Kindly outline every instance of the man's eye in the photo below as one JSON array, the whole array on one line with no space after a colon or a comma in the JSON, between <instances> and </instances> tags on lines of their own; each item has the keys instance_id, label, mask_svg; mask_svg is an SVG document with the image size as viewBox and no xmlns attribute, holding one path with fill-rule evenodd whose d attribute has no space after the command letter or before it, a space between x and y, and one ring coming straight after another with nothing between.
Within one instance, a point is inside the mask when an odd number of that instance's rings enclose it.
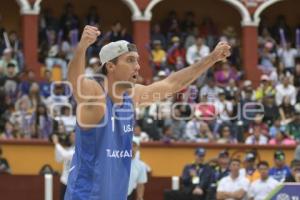
<instances>
[{"instance_id":1,"label":"man's eye","mask_svg":"<svg viewBox=\"0 0 300 200\"><path fill-rule=\"evenodd\" d=\"M129 57L128 62L135 62L135 59L134 58L130 58Z\"/></svg>"}]
</instances>

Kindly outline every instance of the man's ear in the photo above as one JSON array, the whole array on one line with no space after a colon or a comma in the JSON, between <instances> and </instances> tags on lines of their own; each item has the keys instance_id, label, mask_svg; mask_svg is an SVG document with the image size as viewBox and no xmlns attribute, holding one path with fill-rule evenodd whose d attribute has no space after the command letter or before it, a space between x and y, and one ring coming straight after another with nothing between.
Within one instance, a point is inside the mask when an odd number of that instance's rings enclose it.
<instances>
[{"instance_id":1,"label":"man's ear","mask_svg":"<svg viewBox=\"0 0 300 200\"><path fill-rule=\"evenodd\" d=\"M106 68L108 72L113 72L115 69L115 65L111 62L109 62L106 64Z\"/></svg>"}]
</instances>

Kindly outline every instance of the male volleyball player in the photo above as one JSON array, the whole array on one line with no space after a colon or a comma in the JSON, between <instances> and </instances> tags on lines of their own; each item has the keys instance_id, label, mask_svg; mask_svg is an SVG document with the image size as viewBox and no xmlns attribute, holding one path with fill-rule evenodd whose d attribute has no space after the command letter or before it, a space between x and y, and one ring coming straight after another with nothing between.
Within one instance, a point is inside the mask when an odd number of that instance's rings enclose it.
<instances>
[{"instance_id":1,"label":"male volleyball player","mask_svg":"<svg viewBox=\"0 0 300 200\"><path fill-rule=\"evenodd\" d=\"M203 73L217 62L226 59L230 54L230 46L226 43L220 42L212 53L198 62L177 72L173 73L165 79L146 86L135 84L139 74L140 67L138 62L139 58L136 46L125 41L120 41L109 43L102 48L99 54L102 65L102 73L107 76L107 81L99 82L95 80L87 78L82 78L85 67L85 54L88 47L95 42L100 33L96 27L86 26L82 34L81 39L75 51L75 55L69 64L68 73L68 79L73 87L73 93L78 105L77 108L77 120L75 154L72 161L65 200L126 200L127 194L132 153L131 146L134 124L134 106L142 106L167 97L179 91L193 82Z\"/></svg>"}]
</instances>

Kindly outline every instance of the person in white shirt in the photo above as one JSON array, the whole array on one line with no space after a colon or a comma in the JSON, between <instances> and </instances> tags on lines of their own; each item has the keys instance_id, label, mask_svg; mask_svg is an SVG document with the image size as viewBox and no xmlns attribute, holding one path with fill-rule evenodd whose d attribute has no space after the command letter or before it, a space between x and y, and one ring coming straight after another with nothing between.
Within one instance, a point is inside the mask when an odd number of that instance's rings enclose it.
<instances>
[{"instance_id":1,"label":"person in white shirt","mask_svg":"<svg viewBox=\"0 0 300 200\"><path fill-rule=\"evenodd\" d=\"M59 121L62 121L63 125L64 124L66 132L68 133L72 132L75 128L76 122L76 116L70 111L72 111L70 107L67 106L63 106L61 110L61 115L55 118L56 119Z\"/></svg>"},{"instance_id":2,"label":"person in white shirt","mask_svg":"<svg viewBox=\"0 0 300 200\"><path fill-rule=\"evenodd\" d=\"M298 54L298 53L297 49L293 48L291 48L291 44L289 41L286 45L286 47L281 48L278 50L278 54L280 58L281 63L282 63L285 70L289 70L292 73L294 71L295 65L295 59Z\"/></svg>"},{"instance_id":3,"label":"person in white shirt","mask_svg":"<svg viewBox=\"0 0 300 200\"><path fill-rule=\"evenodd\" d=\"M99 58L96 57L92 57L89 61L89 65L87 66L85 70L85 75L87 76L91 76L92 78L95 74L100 68L101 67Z\"/></svg>"},{"instance_id":4,"label":"person in white shirt","mask_svg":"<svg viewBox=\"0 0 300 200\"><path fill-rule=\"evenodd\" d=\"M238 159L232 159L230 163L230 174L227 176L221 179L218 185L217 190L217 199L220 200L241 200L246 198L246 194L248 190L249 186L249 180L244 176L240 176L239 172L240 170L241 161Z\"/></svg>"},{"instance_id":5,"label":"person in white shirt","mask_svg":"<svg viewBox=\"0 0 300 200\"><path fill-rule=\"evenodd\" d=\"M210 51L209 47L204 44L204 39L200 37L198 37L195 42L196 43L188 48L187 47L186 58L186 62L190 65L195 63L199 61L208 55L209 55ZM207 74L207 72L206 72L198 78L196 82L198 86L199 85L202 85L205 80L205 78Z\"/></svg>"},{"instance_id":6,"label":"person in white shirt","mask_svg":"<svg viewBox=\"0 0 300 200\"><path fill-rule=\"evenodd\" d=\"M129 180L128 195L127 200L143 200L144 197L145 183L147 183L147 165L142 161L138 158L136 156L137 151L139 150L140 142L137 138L133 137L132 148L132 154L131 171Z\"/></svg>"},{"instance_id":7,"label":"person in white shirt","mask_svg":"<svg viewBox=\"0 0 300 200\"><path fill-rule=\"evenodd\" d=\"M61 186L61 194L60 199L63 200L64 200L64 197L67 185L68 176L70 172L70 171L74 170L71 168L70 170L71 162L72 158L75 151L75 145L74 147L75 141L75 133L73 132L68 135L68 139L66 141L67 144L66 147L62 146L59 142L59 139L57 135L53 135L52 138L52 140L55 146L55 155L56 161L60 163L63 162L63 170L60 178Z\"/></svg>"},{"instance_id":8,"label":"person in white shirt","mask_svg":"<svg viewBox=\"0 0 300 200\"><path fill-rule=\"evenodd\" d=\"M257 167L261 178L253 182L250 186L250 188L248 194L249 200L264 200L280 183L273 178L269 176L269 166L268 162L264 161L262 161L258 163Z\"/></svg>"},{"instance_id":9,"label":"person in white shirt","mask_svg":"<svg viewBox=\"0 0 300 200\"><path fill-rule=\"evenodd\" d=\"M219 98L218 96L221 89L220 88L216 86L215 82L214 77L208 77L206 81L207 84L206 84L201 88L200 93L200 99L204 99L203 98L205 95L207 98L207 102L215 102L219 100Z\"/></svg>"},{"instance_id":10,"label":"person in white shirt","mask_svg":"<svg viewBox=\"0 0 300 200\"><path fill-rule=\"evenodd\" d=\"M296 98L297 92L295 86L290 83L290 78L289 76L285 76L283 79L283 80L282 84L277 85L276 88L276 94L275 99L276 97L276 103L278 106L282 104L285 96L289 96L290 97L290 101L291 105L295 105L296 103Z\"/></svg>"},{"instance_id":11,"label":"person in white shirt","mask_svg":"<svg viewBox=\"0 0 300 200\"><path fill-rule=\"evenodd\" d=\"M245 143L248 144L252 144L252 145L256 144L263 145L268 143L268 138L262 134L261 127L259 126L254 126L253 129L253 134L247 137Z\"/></svg>"},{"instance_id":12,"label":"person in white shirt","mask_svg":"<svg viewBox=\"0 0 300 200\"><path fill-rule=\"evenodd\" d=\"M204 42L203 38L199 37L198 37L195 44L189 47L186 54L186 60L189 65L193 64L199 61L210 53L209 47L204 44Z\"/></svg>"}]
</instances>

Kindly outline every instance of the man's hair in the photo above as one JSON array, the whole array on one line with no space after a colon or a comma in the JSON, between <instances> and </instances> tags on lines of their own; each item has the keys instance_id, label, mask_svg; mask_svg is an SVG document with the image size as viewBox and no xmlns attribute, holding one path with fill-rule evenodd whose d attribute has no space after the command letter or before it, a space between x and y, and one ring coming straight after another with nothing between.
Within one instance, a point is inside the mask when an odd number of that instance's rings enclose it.
<instances>
[{"instance_id":1,"label":"man's hair","mask_svg":"<svg viewBox=\"0 0 300 200\"><path fill-rule=\"evenodd\" d=\"M269 163L266 161L261 161L257 164L257 168L259 168L261 166L265 166L269 168Z\"/></svg>"},{"instance_id":2,"label":"man's hair","mask_svg":"<svg viewBox=\"0 0 300 200\"><path fill-rule=\"evenodd\" d=\"M102 74L107 75L108 72L106 67L107 63L105 63L102 67L101 72ZM118 57L115 58L108 62L112 62L113 64L117 64L118 60Z\"/></svg>"},{"instance_id":3,"label":"man's hair","mask_svg":"<svg viewBox=\"0 0 300 200\"><path fill-rule=\"evenodd\" d=\"M241 163L240 159L235 158L231 159L230 164L230 165L234 162L238 162L240 164Z\"/></svg>"},{"instance_id":4,"label":"man's hair","mask_svg":"<svg viewBox=\"0 0 300 200\"><path fill-rule=\"evenodd\" d=\"M7 65L7 69L9 67L15 67L15 64L13 63L8 63Z\"/></svg>"}]
</instances>

